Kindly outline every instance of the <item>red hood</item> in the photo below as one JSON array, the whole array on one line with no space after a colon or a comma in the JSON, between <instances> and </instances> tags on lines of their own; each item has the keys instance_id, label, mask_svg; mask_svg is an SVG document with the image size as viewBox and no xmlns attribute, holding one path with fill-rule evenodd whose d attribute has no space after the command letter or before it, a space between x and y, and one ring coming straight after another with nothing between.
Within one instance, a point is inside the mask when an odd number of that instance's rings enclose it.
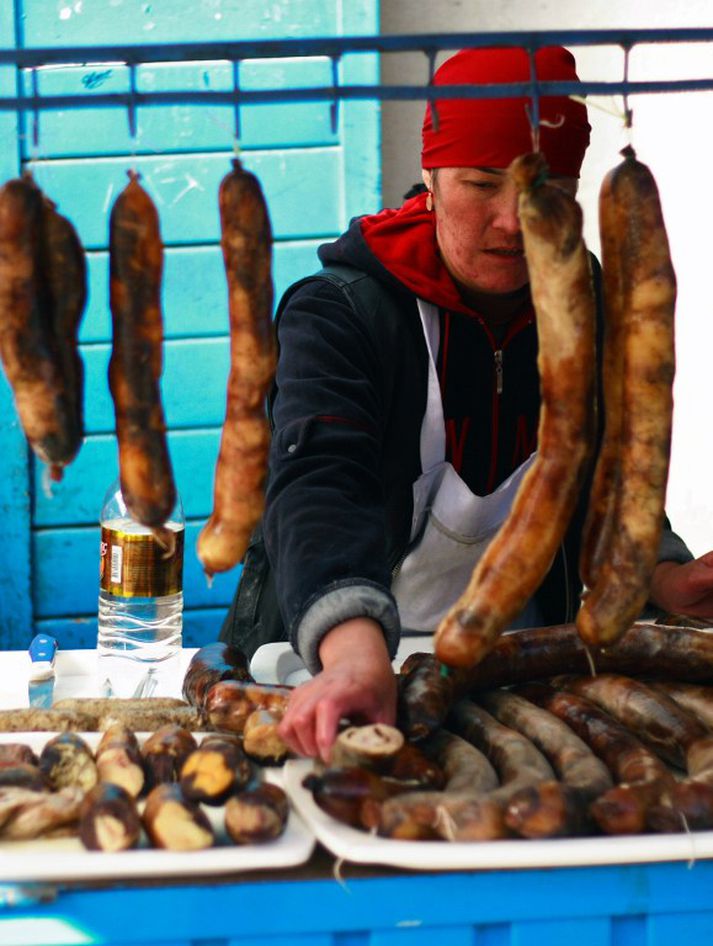
<instances>
[{"instance_id":1,"label":"red hood","mask_svg":"<svg viewBox=\"0 0 713 946\"><path fill-rule=\"evenodd\" d=\"M400 208L386 209L376 214L360 218L359 222L363 237L369 249L384 267L402 284L415 293L418 297L448 310L472 313L462 300L454 282L443 262L437 245L434 213L426 210L426 193L406 200Z\"/></svg>"}]
</instances>

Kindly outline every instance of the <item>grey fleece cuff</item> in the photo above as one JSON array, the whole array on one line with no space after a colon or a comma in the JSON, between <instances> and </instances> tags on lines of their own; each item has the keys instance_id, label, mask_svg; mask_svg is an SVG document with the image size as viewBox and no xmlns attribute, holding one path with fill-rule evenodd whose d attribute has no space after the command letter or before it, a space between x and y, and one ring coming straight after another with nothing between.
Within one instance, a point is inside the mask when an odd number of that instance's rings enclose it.
<instances>
[{"instance_id":1,"label":"grey fleece cuff","mask_svg":"<svg viewBox=\"0 0 713 946\"><path fill-rule=\"evenodd\" d=\"M349 581L342 583L333 583L318 597L309 604L292 635L294 645L311 674L317 674L322 668L318 652L321 641L328 631L340 623L353 618L364 617L373 619L382 626L390 657L395 656L400 637L400 622L397 607L394 598L379 585L362 582Z\"/></svg>"}]
</instances>

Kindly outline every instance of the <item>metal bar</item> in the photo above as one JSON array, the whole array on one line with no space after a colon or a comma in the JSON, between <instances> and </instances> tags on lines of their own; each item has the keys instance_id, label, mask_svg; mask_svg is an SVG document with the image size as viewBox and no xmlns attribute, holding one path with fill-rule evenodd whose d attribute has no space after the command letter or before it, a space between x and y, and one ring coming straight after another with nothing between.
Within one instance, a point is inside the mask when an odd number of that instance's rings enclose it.
<instances>
[{"instance_id":1,"label":"metal bar","mask_svg":"<svg viewBox=\"0 0 713 946\"><path fill-rule=\"evenodd\" d=\"M145 44L31 48L25 49L0 49L0 64L15 64L21 68L57 64L119 61L128 63L247 59L304 56L339 56L350 53L369 52L393 53L433 49L448 50L469 47L498 46L519 46L534 48L556 44L568 46L597 45L631 46L648 43L700 42L713 40L713 28L683 28L679 29L628 29L480 32L310 38L224 42L193 42L177 44Z\"/></svg>"},{"instance_id":2,"label":"metal bar","mask_svg":"<svg viewBox=\"0 0 713 946\"><path fill-rule=\"evenodd\" d=\"M336 98L355 100L418 100L520 97L531 97L533 87L531 82L499 85L407 86L333 86L267 90L240 90L240 105L288 102L332 101ZM182 104L235 105L235 92L231 90L179 91L174 90L162 92L114 93L10 96L0 97L0 111L15 110L57 110L71 107L94 108L105 106L144 106ZM539 95L611 96L616 94L677 93L713 90L713 77L706 79L694 79L636 82L538 82Z\"/></svg>"}]
</instances>

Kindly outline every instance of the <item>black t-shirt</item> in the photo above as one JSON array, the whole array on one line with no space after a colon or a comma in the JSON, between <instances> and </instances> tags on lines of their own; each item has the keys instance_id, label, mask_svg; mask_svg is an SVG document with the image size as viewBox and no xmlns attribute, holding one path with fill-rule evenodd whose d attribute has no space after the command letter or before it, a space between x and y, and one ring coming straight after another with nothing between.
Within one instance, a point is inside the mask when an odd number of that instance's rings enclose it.
<instances>
[{"instance_id":1,"label":"black t-shirt","mask_svg":"<svg viewBox=\"0 0 713 946\"><path fill-rule=\"evenodd\" d=\"M496 333L477 318L462 313L442 311L440 321L440 342L437 363L446 427L446 458L476 495L488 495L536 449L540 400L537 364L537 333L533 315L530 309Z\"/></svg>"}]
</instances>

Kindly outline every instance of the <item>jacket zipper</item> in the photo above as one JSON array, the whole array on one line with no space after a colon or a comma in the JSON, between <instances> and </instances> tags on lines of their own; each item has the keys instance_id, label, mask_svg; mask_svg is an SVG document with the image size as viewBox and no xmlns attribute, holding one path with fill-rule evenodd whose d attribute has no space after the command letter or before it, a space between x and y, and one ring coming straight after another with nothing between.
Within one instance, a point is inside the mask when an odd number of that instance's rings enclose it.
<instances>
[{"instance_id":1,"label":"jacket zipper","mask_svg":"<svg viewBox=\"0 0 713 946\"><path fill-rule=\"evenodd\" d=\"M503 388L503 350L501 348L494 351L494 358L496 378L496 394L498 395L502 394Z\"/></svg>"}]
</instances>

